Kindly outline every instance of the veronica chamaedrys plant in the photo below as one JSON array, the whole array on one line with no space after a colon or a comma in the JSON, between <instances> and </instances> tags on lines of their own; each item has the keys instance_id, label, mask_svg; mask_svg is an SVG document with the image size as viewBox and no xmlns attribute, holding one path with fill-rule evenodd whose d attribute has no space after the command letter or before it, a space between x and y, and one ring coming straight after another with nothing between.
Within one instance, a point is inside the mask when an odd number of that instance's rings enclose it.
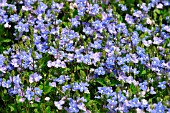
<instances>
[{"instance_id":1,"label":"veronica chamaedrys plant","mask_svg":"<svg viewBox=\"0 0 170 113\"><path fill-rule=\"evenodd\" d=\"M27 112L85 112L83 113L92 112L102 113L109 112L168 112L169 106L166 104L169 97L169 59L169 26L168 18L169 14L168 10L168 2L157 0L146 1L148 3L133 1L113 1L109 0L98 1L78 0L60 1L62 0L51 0L47 2L46 0L24 0L20 5L16 4L10 4L5 1L0 5L0 22L1 26L0 37L15 37L9 50L0 53L0 88L2 91L1 96L3 101L2 105L6 110L0 109L3 112L22 112L23 108ZM5 46L5 42L1 41L2 45ZM103 4L109 4L108 6Z\"/></svg>"}]
</instances>

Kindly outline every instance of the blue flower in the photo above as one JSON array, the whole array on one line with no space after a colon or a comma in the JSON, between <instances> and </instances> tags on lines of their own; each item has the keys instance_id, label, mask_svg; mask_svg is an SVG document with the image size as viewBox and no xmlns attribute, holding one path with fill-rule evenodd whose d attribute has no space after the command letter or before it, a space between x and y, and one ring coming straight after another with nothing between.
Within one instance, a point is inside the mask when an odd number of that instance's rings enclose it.
<instances>
[{"instance_id":1,"label":"blue flower","mask_svg":"<svg viewBox=\"0 0 170 113\"><path fill-rule=\"evenodd\" d=\"M161 102L159 102L155 107L155 109L153 109L157 112L155 113L164 113L165 112L165 108Z\"/></svg>"},{"instance_id":2,"label":"blue flower","mask_svg":"<svg viewBox=\"0 0 170 113\"><path fill-rule=\"evenodd\" d=\"M95 69L95 73L97 73L99 75L105 75L105 71L103 67L98 67L100 68Z\"/></svg>"},{"instance_id":3,"label":"blue flower","mask_svg":"<svg viewBox=\"0 0 170 113\"><path fill-rule=\"evenodd\" d=\"M36 73L32 74L31 74L29 78L29 82L31 83L40 81L41 78L42 80L42 76Z\"/></svg>"},{"instance_id":4,"label":"blue flower","mask_svg":"<svg viewBox=\"0 0 170 113\"><path fill-rule=\"evenodd\" d=\"M107 99L107 102L112 105L115 106L117 103L117 98L116 97L112 97L112 99Z\"/></svg>"},{"instance_id":5,"label":"blue flower","mask_svg":"<svg viewBox=\"0 0 170 113\"><path fill-rule=\"evenodd\" d=\"M77 104L77 107L81 110L86 111L86 108L84 103L81 102Z\"/></svg>"},{"instance_id":6,"label":"blue flower","mask_svg":"<svg viewBox=\"0 0 170 113\"><path fill-rule=\"evenodd\" d=\"M76 53L75 55L75 59L76 58L78 63L82 62L84 59L84 58L83 54L79 53Z\"/></svg>"},{"instance_id":7,"label":"blue flower","mask_svg":"<svg viewBox=\"0 0 170 113\"><path fill-rule=\"evenodd\" d=\"M137 68L133 68L135 69L131 69L131 70L134 74L135 75L139 74L140 71L137 70Z\"/></svg>"},{"instance_id":8,"label":"blue flower","mask_svg":"<svg viewBox=\"0 0 170 113\"><path fill-rule=\"evenodd\" d=\"M51 46L50 45L50 50L49 48L48 53L53 55L57 55L57 49Z\"/></svg>"},{"instance_id":9,"label":"blue flower","mask_svg":"<svg viewBox=\"0 0 170 113\"><path fill-rule=\"evenodd\" d=\"M65 91L71 89L71 85L69 83L68 85L62 86L62 91L65 92L67 92Z\"/></svg>"},{"instance_id":10,"label":"blue flower","mask_svg":"<svg viewBox=\"0 0 170 113\"><path fill-rule=\"evenodd\" d=\"M51 66L53 66L57 68L62 67L63 68L67 67L66 66L65 62L60 60L60 59L55 60L57 61L52 62ZM50 62L49 61L49 63L50 63ZM50 65L49 64L49 66L50 66Z\"/></svg>"},{"instance_id":11,"label":"blue flower","mask_svg":"<svg viewBox=\"0 0 170 113\"><path fill-rule=\"evenodd\" d=\"M45 42L44 43L40 43L36 44L36 46L39 52L45 53L47 48L48 48L48 47Z\"/></svg>"},{"instance_id":12,"label":"blue flower","mask_svg":"<svg viewBox=\"0 0 170 113\"><path fill-rule=\"evenodd\" d=\"M114 34L118 33L117 32L116 29L116 25L113 23L111 23L107 25L107 30L108 28L109 33Z\"/></svg>"},{"instance_id":13,"label":"blue flower","mask_svg":"<svg viewBox=\"0 0 170 113\"><path fill-rule=\"evenodd\" d=\"M85 7L82 7L78 9L78 15L83 16L84 16L86 9ZM79 6L81 5L79 4L78 4Z\"/></svg>"},{"instance_id":14,"label":"blue flower","mask_svg":"<svg viewBox=\"0 0 170 113\"><path fill-rule=\"evenodd\" d=\"M120 102L124 102L126 99L126 97L120 93L118 93L118 101Z\"/></svg>"},{"instance_id":15,"label":"blue flower","mask_svg":"<svg viewBox=\"0 0 170 113\"><path fill-rule=\"evenodd\" d=\"M15 15L11 15L9 19L9 20L13 22L17 22L19 19L19 18L17 14L13 14Z\"/></svg>"},{"instance_id":16,"label":"blue flower","mask_svg":"<svg viewBox=\"0 0 170 113\"><path fill-rule=\"evenodd\" d=\"M80 89L80 85L76 82L74 83L73 84L72 90L75 91Z\"/></svg>"},{"instance_id":17,"label":"blue flower","mask_svg":"<svg viewBox=\"0 0 170 113\"><path fill-rule=\"evenodd\" d=\"M136 26L135 24L136 30L138 30L142 31L143 27L143 25L141 24L137 24Z\"/></svg>"},{"instance_id":18,"label":"blue flower","mask_svg":"<svg viewBox=\"0 0 170 113\"><path fill-rule=\"evenodd\" d=\"M96 63L101 60L101 55L103 55L99 52L94 53L92 52L90 57L92 58L92 62L96 67Z\"/></svg>"},{"instance_id":19,"label":"blue flower","mask_svg":"<svg viewBox=\"0 0 170 113\"><path fill-rule=\"evenodd\" d=\"M126 14L125 19L128 24L133 24L134 22L134 21L133 17L128 14Z\"/></svg>"},{"instance_id":20,"label":"blue flower","mask_svg":"<svg viewBox=\"0 0 170 113\"><path fill-rule=\"evenodd\" d=\"M2 66L4 62L5 58L1 53L0 55L0 66Z\"/></svg>"},{"instance_id":21,"label":"blue flower","mask_svg":"<svg viewBox=\"0 0 170 113\"><path fill-rule=\"evenodd\" d=\"M71 98L69 98L69 109L71 112L78 113L79 111L78 105L76 101Z\"/></svg>"},{"instance_id":22,"label":"blue flower","mask_svg":"<svg viewBox=\"0 0 170 113\"><path fill-rule=\"evenodd\" d=\"M126 59L121 57L117 57L118 62L117 60L118 65L126 64L125 63Z\"/></svg>"},{"instance_id":23,"label":"blue flower","mask_svg":"<svg viewBox=\"0 0 170 113\"><path fill-rule=\"evenodd\" d=\"M102 22L98 20L97 20L93 22L92 25L95 29L101 29L102 27Z\"/></svg>"},{"instance_id":24,"label":"blue flower","mask_svg":"<svg viewBox=\"0 0 170 113\"><path fill-rule=\"evenodd\" d=\"M16 84L15 85L7 91L10 93L8 94L13 95L18 94L21 90L21 86Z\"/></svg>"},{"instance_id":25,"label":"blue flower","mask_svg":"<svg viewBox=\"0 0 170 113\"><path fill-rule=\"evenodd\" d=\"M86 2L86 0L76 0L75 2L78 4L85 4Z\"/></svg>"},{"instance_id":26,"label":"blue flower","mask_svg":"<svg viewBox=\"0 0 170 113\"><path fill-rule=\"evenodd\" d=\"M138 98L133 98L133 99L129 101L130 106L133 107L138 107L142 104L140 103Z\"/></svg>"},{"instance_id":27,"label":"blue flower","mask_svg":"<svg viewBox=\"0 0 170 113\"><path fill-rule=\"evenodd\" d=\"M89 27L85 27L84 29L83 27L83 32L88 35L92 35L93 33L93 29L92 29Z\"/></svg>"},{"instance_id":28,"label":"blue flower","mask_svg":"<svg viewBox=\"0 0 170 113\"><path fill-rule=\"evenodd\" d=\"M75 46L74 48L73 43L69 43L67 44L66 45L66 51L71 52L73 52L75 50Z\"/></svg>"},{"instance_id":29,"label":"blue flower","mask_svg":"<svg viewBox=\"0 0 170 113\"><path fill-rule=\"evenodd\" d=\"M64 75L60 75L60 77L55 79L54 80L54 81L60 83L58 84L63 84L65 81L65 76Z\"/></svg>"},{"instance_id":30,"label":"blue flower","mask_svg":"<svg viewBox=\"0 0 170 113\"><path fill-rule=\"evenodd\" d=\"M130 67L126 65L123 65L121 68L121 69L125 74L125 72L129 73L130 69Z\"/></svg>"},{"instance_id":31,"label":"blue flower","mask_svg":"<svg viewBox=\"0 0 170 113\"><path fill-rule=\"evenodd\" d=\"M18 25L15 25L15 30L16 28L19 32L23 32L22 29L23 23L21 22L19 22Z\"/></svg>"},{"instance_id":32,"label":"blue flower","mask_svg":"<svg viewBox=\"0 0 170 113\"><path fill-rule=\"evenodd\" d=\"M139 36L138 32L134 31L132 37L132 42L134 46L135 44L135 46L139 43L140 39L138 36Z\"/></svg>"},{"instance_id":33,"label":"blue flower","mask_svg":"<svg viewBox=\"0 0 170 113\"><path fill-rule=\"evenodd\" d=\"M158 67L162 67L162 65L163 61L161 59L160 61L158 57L153 57L152 59L152 63L151 61L153 68L154 66Z\"/></svg>"},{"instance_id":34,"label":"blue flower","mask_svg":"<svg viewBox=\"0 0 170 113\"><path fill-rule=\"evenodd\" d=\"M11 77L10 76L10 80L14 82L13 83L16 85L19 85L21 83L21 79L20 79L19 75Z\"/></svg>"},{"instance_id":35,"label":"blue flower","mask_svg":"<svg viewBox=\"0 0 170 113\"><path fill-rule=\"evenodd\" d=\"M97 91L101 94L107 95L107 97L112 96L116 96L116 94L117 93L113 92L112 87L98 87L98 88L99 91Z\"/></svg>"},{"instance_id":36,"label":"blue flower","mask_svg":"<svg viewBox=\"0 0 170 113\"><path fill-rule=\"evenodd\" d=\"M94 4L90 11L90 14L95 15L99 13L99 5L98 4Z\"/></svg>"},{"instance_id":37,"label":"blue flower","mask_svg":"<svg viewBox=\"0 0 170 113\"><path fill-rule=\"evenodd\" d=\"M79 83L80 87L79 89L81 93L82 92L84 91L85 92L89 92L88 88L85 86L90 86L88 85L90 84L81 82Z\"/></svg>"},{"instance_id":38,"label":"blue flower","mask_svg":"<svg viewBox=\"0 0 170 113\"><path fill-rule=\"evenodd\" d=\"M42 94L42 90L41 90L37 87L35 87L34 90L35 90L35 94L39 96L43 95Z\"/></svg>"},{"instance_id":39,"label":"blue flower","mask_svg":"<svg viewBox=\"0 0 170 113\"><path fill-rule=\"evenodd\" d=\"M2 86L2 83L3 79L1 77L0 79L0 86Z\"/></svg>"},{"instance_id":40,"label":"blue flower","mask_svg":"<svg viewBox=\"0 0 170 113\"><path fill-rule=\"evenodd\" d=\"M115 58L113 57L109 57L108 59L107 57L106 63L110 65L114 65L115 63Z\"/></svg>"},{"instance_id":41,"label":"blue flower","mask_svg":"<svg viewBox=\"0 0 170 113\"><path fill-rule=\"evenodd\" d=\"M141 56L143 56L144 53L145 55L145 49L138 46L137 47L137 54Z\"/></svg>"},{"instance_id":42,"label":"blue flower","mask_svg":"<svg viewBox=\"0 0 170 113\"><path fill-rule=\"evenodd\" d=\"M32 88L27 87L26 94L25 96L28 100L32 100L33 96L34 96L34 92L30 89Z\"/></svg>"},{"instance_id":43,"label":"blue flower","mask_svg":"<svg viewBox=\"0 0 170 113\"><path fill-rule=\"evenodd\" d=\"M49 7L47 5L42 2L40 2L40 4L37 9L37 12L40 14L45 12L45 10Z\"/></svg>"},{"instance_id":44,"label":"blue flower","mask_svg":"<svg viewBox=\"0 0 170 113\"><path fill-rule=\"evenodd\" d=\"M60 110L62 110L63 106L62 105L66 102L62 100L58 101L54 101L54 105Z\"/></svg>"},{"instance_id":45,"label":"blue flower","mask_svg":"<svg viewBox=\"0 0 170 113\"><path fill-rule=\"evenodd\" d=\"M168 1L162 1L165 7L166 6L170 6L170 2Z\"/></svg>"},{"instance_id":46,"label":"blue flower","mask_svg":"<svg viewBox=\"0 0 170 113\"><path fill-rule=\"evenodd\" d=\"M120 6L122 11L126 11L127 9L126 5L120 4L117 5Z\"/></svg>"},{"instance_id":47,"label":"blue flower","mask_svg":"<svg viewBox=\"0 0 170 113\"><path fill-rule=\"evenodd\" d=\"M142 41L145 46L148 47L152 44L152 41L150 40L146 41L144 38Z\"/></svg>"},{"instance_id":48,"label":"blue flower","mask_svg":"<svg viewBox=\"0 0 170 113\"><path fill-rule=\"evenodd\" d=\"M90 56L91 55L87 54L83 57L83 62L86 64L90 64L91 62Z\"/></svg>"},{"instance_id":49,"label":"blue flower","mask_svg":"<svg viewBox=\"0 0 170 113\"><path fill-rule=\"evenodd\" d=\"M142 99L141 102L141 107L147 107L148 105L148 101L144 99Z\"/></svg>"},{"instance_id":50,"label":"blue flower","mask_svg":"<svg viewBox=\"0 0 170 113\"><path fill-rule=\"evenodd\" d=\"M77 101L80 102L87 102L87 100L83 97L79 98L81 97L77 97Z\"/></svg>"},{"instance_id":51,"label":"blue flower","mask_svg":"<svg viewBox=\"0 0 170 113\"><path fill-rule=\"evenodd\" d=\"M2 81L2 87L8 88L12 87L11 86L12 81L10 80L6 80L8 81Z\"/></svg>"},{"instance_id":52,"label":"blue flower","mask_svg":"<svg viewBox=\"0 0 170 113\"><path fill-rule=\"evenodd\" d=\"M155 6L151 3L148 4L148 8L146 5L146 3L142 3L140 7L142 10L147 12L151 7L153 7Z\"/></svg>"},{"instance_id":53,"label":"blue flower","mask_svg":"<svg viewBox=\"0 0 170 113\"><path fill-rule=\"evenodd\" d=\"M37 52L35 52L36 56L36 58L37 60L43 57L42 56L42 55Z\"/></svg>"},{"instance_id":54,"label":"blue flower","mask_svg":"<svg viewBox=\"0 0 170 113\"><path fill-rule=\"evenodd\" d=\"M131 58L130 54L126 54L126 55L125 59L128 64L131 60Z\"/></svg>"},{"instance_id":55,"label":"blue flower","mask_svg":"<svg viewBox=\"0 0 170 113\"><path fill-rule=\"evenodd\" d=\"M141 90L142 89L144 91L148 90L147 89L148 82L144 81L144 82L139 84Z\"/></svg>"},{"instance_id":56,"label":"blue flower","mask_svg":"<svg viewBox=\"0 0 170 113\"><path fill-rule=\"evenodd\" d=\"M72 30L70 30L68 34L67 34L70 40L71 39L72 40L74 38L78 37L78 34ZM71 40L69 43L73 43Z\"/></svg>"},{"instance_id":57,"label":"blue flower","mask_svg":"<svg viewBox=\"0 0 170 113\"><path fill-rule=\"evenodd\" d=\"M50 81L49 86L54 87L56 87L56 82L51 82Z\"/></svg>"},{"instance_id":58,"label":"blue flower","mask_svg":"<svg viewBox=\"0 0 170 113\"><path fill-rule=\"evenodd\" d=\"M140 17L142 16L142 12L139 10L135 10L133 14L133 16Z\"/></svg>"},{"instance_id":59,"label":"blue flower","mask_svg":"<svg viewBox=\"0 0 170 113\"><path fill-rule=\"evenodd\" d=\"M7 23L9 23L8 16L9 15L2 15L3 17L1 21L0 19L0 21L2 24Z\"/></svg>"},{"instance_id":60,"label":"blue flower","mask_svg":"<svg viewBox=\"0 0 170 113\"><path fill-rule=\"evenodd\" d=\"M165 89L166 87L166 81L162 81L164 82L159 82L159 83L158 87L162 89Z\"/></svg>"},{"instance_id":61,"label":"blue flower","mask_svg":"<svg viewBox=\"0 0 170 113\"><path fill-rule=\"evenodd\" d=\"M101 46L102 40L98 40L93 42L95 43L93 45L91 42L91 47L97 49L101 49L103 47Z\"/></svg>"},{"instance_id":62,"label":"blue flower","mask_svg":"<svg viewBox=\"0 0 170 113\"><path fill-rule=\"evenodd\" d=\"M153 44L159 45L165 40L160 39L162 38L155 37L154 36L153 41L154 39Z\"/></svg>"},{"instance_id":63,"label":"blue flower","mask_svg":"<svg viewBox=\"0 0 170 113\"><path fill-rule=\"evenodd\" d=\"M29 6L30 5L35 4L33 3L37 0L25 0L25 2L24 0L25 4Z\"/></svg>"},{"instance_id":64,"label":"blue flower","mask_svg":"<svg viewBox=\"0 0 170 113\"><path fill-rule=\"evenodd\" d=\"M72 18L71 21L73 26L78 27L76 26L80 25L80 23L76 18Z\"/></svg>"}]
</instances>

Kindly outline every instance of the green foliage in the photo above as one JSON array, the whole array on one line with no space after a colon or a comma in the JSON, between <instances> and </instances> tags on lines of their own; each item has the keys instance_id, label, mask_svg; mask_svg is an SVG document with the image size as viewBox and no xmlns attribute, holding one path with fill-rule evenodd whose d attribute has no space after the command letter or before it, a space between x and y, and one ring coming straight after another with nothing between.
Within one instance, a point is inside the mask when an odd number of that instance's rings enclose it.
<instances>
[{"instance_id":1,"label":"green foliage","mask_svg":"<svg viewBox=\"0 0 170 113\"><path fill-rule=\"evenodd\" d=\"M53 113L60 112L64 113L64 110L59 111L54 105L54 101L59 101L59 97L73 97L75 99L82 96L88 101L85 104L87 108L91 110L92 113L105 113L109 110L100 105L107 105L105 96L102 97L102 99L95 99L93 95L97 95L97 87L106 87L104 86L112 87L114 91L118 92L127 85L129 97L139 96L140 91L139 87L133 84L128 85L122 80L118 81L113 72L114 69L118 69L117 64L112 67L113 70L106 70L107 72L112 71L109 75L99 76L95 79L89 75L94 75L94 72L91 72L90 68L96 67L93 65L90 66L86 64L82 63L77 63L74 61L66 63L66 68L60 68L62 67L55 68L54 66L50 68L47 65L48 61L53 61L55 60L54 56L47 53L43 54L41 58L34 64L35 59L36 61L36 54L35 52L37 49L34 43L34 33L33 26L29 27L30 32L23 34L21 38L22 40L25 38L25 34L29 34L30 39L31 40L27 39L23 42L19 40L15 40L16 37L13 35L14 27L15 23L11 23L11 28L4 28L4 25L0 25L0 54L9 49L13 44L16 49L20 47L22 51L24 50L28 51L28 47L32 49L31 56L33 59L32 70L30 71L21 67L19 71L17 69L7 73L6 75L13 76L17 75L19 73L21 76L21 82L28 85L30 87L37 87L43 90L42 98L49 97L53 101L40 100L40 102L36 102L30 103L27 99L24 103L20 102L21 97L17 96L13 97L9 95L7 89L0 87L1 94L0 95L0 112L5 113L14 112L28 113L32 112L39 113L39 112L46 113ZM109 9L112 9L116 20L111 20L120 23L125 23L125 18L124 20L126 14L133 14L134 10L138 8L137 3L141 4L145 0L120 0L119 2L115 2L115 0L110 0L110 5L101 4L99 0L98 2L105 12ZM73 9L73 10L69 8L69 2L65 2L64 7L61 11L61 13L59 13L52 11L52 13L55 13L55 19L59 19L62 20L61 25L59 32L61 32L63 28L71 28L72 25L69 19L75 18L78 13L77 8ZM146 19L142 20L142 24L146 26L151 29L156 29L157 25L160 29L163 23L167 21L163 17L170 16L170 8L166 7L162 9L155 9L149 12L149 16L154 20L153 26L145 25ZM166 59L166 61L170 60L170 50L168 49L168 45L170 42L170 38L167 38L163 44L164 52L167 56L161 56L158 50L158 45L151 45L150 48L145 48L145 45L141 43L137 44L144 48L149 56L149 58L156 57L160 59ZM135 81L136 80L140 79L144 80L148 80L153 77L156 78L156 74L150 69L147 69L140 61L137 65L131 62L127 64L132 67L136 67L140 70L139 74L133 75L132 73L128 73L129 76L133 76ZM76 46L80 45L84 46L88 54L88 47L91 45L89 44L94 42L94 37L96 37L97 32L94 33L94 36L85 35L82 31L84 25L81 25L76 28L73 28L74 31L80 33L80 41L77 39L73 39ZM69 84L70 85L76 81L80 83L81 81L86 82L87 79L90 85L89 88L93 90L88 93L77 91L74 92L69 90L65 92L62 91L62 86ZM170 100L170 96L164 96L170 93L169 87L165 90L160 90L156 89L156 94L152 96L147 92L146 96L151 104L152 103L163 100L163 102ZM51 80L47 80L50 78L54 79L59 77L61 75L69 75L70 78L71 79L62 84L57 83L55 87L49 86L50 82L54 82ZM48 46L52 46L55 39L55 46L57 53L60 48L60 40L58 40L56 36L50 34L48 37ZM28 78L33 72L37 72L41 74L43 79L38 83L29 83ZM80 22L92 22L96 18L100 20L102 19L102 14L99 14L91 18L86 14L81 18ZM97 67L102 65L102 63L106 60L108 55L105 49L99 50L94 50L94 52L101 52L102 61L95 63ZM125 40L129 40L129 43L131 43L131 36L125 37L125 34L119 33L113 38L117 38L116 39L114 47L118 47L118 44L121 38L125 38ZM109 35L107 30L103 30L102 35L104 35L101 46L104 48L108 40ZM23 16L29 17L29 11L22 13L20 10L22 6L16 6L19 10L18 14L22 17ZM137 49L133 46L131 51L128 44L123 47L120 47L120 49L125 49L125 51L133 52ZM143 33L139 30L139 36L140 40L144 39L145 37L149 36L149 33ZM126 5L128 9L124 13L118 5L120 3ZM132 33L135 29L135 25L127 25L128 32ZM148 86L154 86L158 85L156 80L156 82L149 82ZM168 74L160 80L166 80L169 84ZM44 0L44 3L48 3L50 7L52 0ZM116 56L120 53L114 48L114 55ZM135 113L137 110L133 109L128 112ZM8 0L8 3L13 3L16 1L12 0L13 1ZM63 2L63 0L55 0L55 2ZM36 9L38 5L34 4L34 9ZM5 80L9 78L8 76L3 77ZM153 39L153 37L148 37L148 39ZM67 101L64 105L69 105ZM144 2L149 3L149 0L147 0ZM9 11L9 15L13 13ZM39 35L41 31L37 31ZM126 56L125 54L121 54L122 56ZM36 70L34 66L38 66ZM153 34L156 36L159 34ZM152 61L149 59L150 62L148 64Z\"/></svg>"}]
</instances>

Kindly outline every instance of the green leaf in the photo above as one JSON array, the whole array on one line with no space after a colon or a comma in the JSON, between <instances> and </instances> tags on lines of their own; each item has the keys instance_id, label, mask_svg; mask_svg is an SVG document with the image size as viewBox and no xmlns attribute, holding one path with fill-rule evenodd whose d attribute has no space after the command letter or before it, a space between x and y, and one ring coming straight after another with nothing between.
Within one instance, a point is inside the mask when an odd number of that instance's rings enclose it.
<instances>
[{"instance_id":1,"label":"green leaf","mask_svg":"<svg viewBox=\"0 0 170 113\"><path fill-rule=\"evenodd\" d=\"M74 70L81 70L82 68L78 65L74 67Z\"/></svg>"},{"instance_id":2,"label":"green leaf","mask_svg":"<svg viewBox=\"0 0 170 113\"><path fill-rule=\"evenodd\" d=\"M2 25L0 25L0 36L4 31L4 26Z\"/></svg>"},{"instance_id":3,"label":"green leaf","mask_svg":"<svg viewBox=\"0 0 170 113\"><path fill-rule=\"evenodd\" d=\"M80 75L82 79L84 78L85 80L86 74L83 70L80 70Z\"/></svg>"},{"instance_id":4,"label":"green leaf","mask_svg":"<svg viewBox=\"0 0 170 113\"><path fill-rule=\"evenodd\" d=\"M12 41L10 40L12 39L5 39L1 41L7 43Z\"/></svg>"},{"instance_id":5,"label":"green leaf","mask_svg":"<svg viewBox=\"0 0 170 113\"><path fill-rule=\"evenodd\" d=\"M34 109L34 113L39 113L39 110L38 109Z\"/></svg>"},{"instance_id":6,"label":"green leaf","mask_svg":"<svg viewBox=\"0 0 170 113\"><path fill-rule=\"evenodd\" d=\"M113 81L110 82L112 83L108 86L115 86L116 83Z\"/></svg>"},{"instance_id":7,"label":"green leaf","mask_svg":"<svg viewBox=\"0 0 170 113\"><path fill-rule=\"evenodd\" d=\"M43 89L43 91L45 95L52 91L53 89L54 88L50 86L46 86L40 85L39 87L42 91Z\"/></svg>"},{"instance_id":8,"label":"green leaf","mask_svg":"<svg viewBox=\"0 0 170 113\"><path fill-rule=\"evenodd\" d=\"M160 10L156 9L153 11L156 12L158 14L160 14Z\"/></svg>"},{"instance_id":9,"label":"green leaf","mask_svg":"<svg viewBox=\"0 0 170 113\"><path fill-rule=\"evenodd\" d=\"M132 94L136 94L138 92L138 88L133 84L132 85L131 83L130 88L132 92Z\"/></svg>"},{"instance_id":10,"label":"green leaf","mask_svg":"<svg viewBox=\"0 0 170 113\"><path fill-rule=\"evenodd\" d=\"M47 113L50 113L51 112L50 107L49 105L45 110Z\"/></svg>"},{"instance_id":11,"label":"green leaf","mask_svg":"<svg viewBox=\"0 0 170 113\"><path fill-rule=\"evenodd\" d=\"M86 100L90 100L90 94L84 94L84 97Z\"/></svg>"},{"instance_id":12,"label":"green leaf","mask_svg":"<svg viewBox=\"0 0 170 113\"><path fill-rule=\"evenodd\" d=\"M15 104L11 104L7 106L10 107L10 110L13 111L15 110L16 106Z\"/></svg>"},{"instance_id":13,"label":"green leaf","mask_svg":"<svg viewBox=\"0 0 170 113\"><path fill-rule=\"evenodd\" d=\"M78 13L78 11L76 10L74 10L73 15L74 18Z\"/></svg>"},{"instance_id":14,"label":"green leaf","mask_svg":"<svg viewBox=\"0 0 170 113\"><path fill-rule=\"evenodd\" d=\"M146 70L143 70L141 74L143 75L146 74Z\"/></svg>"},{"instance_id":15,"label":"green leaf","mask_svg":"<svg viewBox=\"0 0 170 113\"><path fill-rule=\"evenodd\" d=\"M106 86L106 84L105 84L103 79L101 78L97 78L97 80L96 81L100 84L104 86Z\"/></svg>"},{"instance_id":16,"label":"green leaf","mask_svg":"<svg viewBox=\"0 0 170 113\"><path fill-rule=\"evenodd\" d=\"M33 105L32 103L30 107L38 107L38 104L37 103L33 103Z\"/></svg>"}]
</instances>

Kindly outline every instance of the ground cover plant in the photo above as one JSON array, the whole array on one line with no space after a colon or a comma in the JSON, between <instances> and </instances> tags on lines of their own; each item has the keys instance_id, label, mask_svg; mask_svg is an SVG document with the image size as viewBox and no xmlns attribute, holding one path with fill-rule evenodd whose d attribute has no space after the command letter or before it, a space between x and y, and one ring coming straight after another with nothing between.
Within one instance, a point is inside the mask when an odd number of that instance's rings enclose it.
<instances>
[{"instance_id":1,"label":"ground cover plant","mask_svg":"<svg viewBox=\"0 0 170 113\"><path fill-rule=\"evenodd\" d=\"M166 0L101 0L21 0L2 0L0 4L0 95L0 112L5 113L13 112L20 113L28 113L32 112L37 113L146 113L170 113L170 24L170 2Z\"/></svg>"}]
</instances>

